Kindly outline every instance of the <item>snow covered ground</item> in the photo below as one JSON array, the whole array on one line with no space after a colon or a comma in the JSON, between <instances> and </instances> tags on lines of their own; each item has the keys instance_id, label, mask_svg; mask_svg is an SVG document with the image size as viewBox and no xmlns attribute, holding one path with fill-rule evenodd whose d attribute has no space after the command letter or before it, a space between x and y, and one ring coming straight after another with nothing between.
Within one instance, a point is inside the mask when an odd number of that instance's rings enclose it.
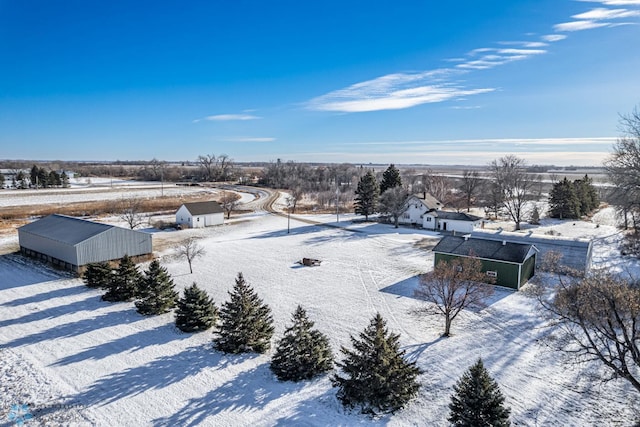
<instances>
[{"instance_id":1,"label":"snow covered ground","mask_svg":"<svg viewBox=\"0 0 640 427\"><path fill-rule=\"evenodd\" d=\"M269 355L224 355L211 349L211 332L184 334L174 327L172 314L147 318L137 314L132 303L108 303L100 300L100 291L88 289L79 280L14 255L0 255L0 407L0 423L6 422L13 405L28 404L35 417L25 425L106 425L325 426L388 425L445 426L452 387L463 371L479 357L500 385L511 408L513 425L540 426L630 425L638 419L639 403L635 393L622 380L593 385L581 372L595 367L569 365L561 355L546 348L544 338L549 332L534 299L525 293L499 289L485 310L463 312L453 325L453 337L441 339L442 319L413 313L425 303L412 298L418 275L432 268L433 255L417 243L439 238L436 233L369 223L351 223L352 215L342 215L337 225L335 214L303 217L343 228L312 225L291 216L291 231L287 234L287 218L261 213L247 215L233 224L197 231L207 256L195 260L191 275L186 261L173 259L171 244L159 255L180 290L194 281L207 290L218 304L225 301L239 271L272 308L276 329L275 340L282 334L297 304L301 304L319 329L327 334L338 359L340 345L350 346L349 336L358 334L377 311L383 315L391 331L401 334L401 342L409 357L422 368L420 395L401 412L374 420L342 408L327 377L296 384L278 382L268 369ZM620 235L604 216L589 223L546 221L541 228L552 227L564 236L595 237L594 262L603 266L619 260L615 247ZM321 267L303 267L295 263L303 257L322 259ZM174 241L177 232L156 232L153 240Z\"/></svg>"}]
</instances>

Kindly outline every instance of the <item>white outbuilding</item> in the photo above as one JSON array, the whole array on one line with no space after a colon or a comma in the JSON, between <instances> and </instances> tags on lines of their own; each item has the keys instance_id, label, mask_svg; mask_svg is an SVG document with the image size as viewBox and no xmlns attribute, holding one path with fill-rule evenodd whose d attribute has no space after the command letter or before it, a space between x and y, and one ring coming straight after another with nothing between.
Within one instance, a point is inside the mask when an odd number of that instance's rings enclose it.
<instances>
[{"instance_id":1,"label":"white outbuilding","mask_svg":"<svg viewBox=\"0 0 640 427\"><path fill-rule=\"evenodd\" d=\"M200 228L223 224L224 220L224 213L223 209L219 203L214 201L208 201L206 202L196 202L183 204L176 212L176 223L191 228Z\"/></svg>"}]
</instances>

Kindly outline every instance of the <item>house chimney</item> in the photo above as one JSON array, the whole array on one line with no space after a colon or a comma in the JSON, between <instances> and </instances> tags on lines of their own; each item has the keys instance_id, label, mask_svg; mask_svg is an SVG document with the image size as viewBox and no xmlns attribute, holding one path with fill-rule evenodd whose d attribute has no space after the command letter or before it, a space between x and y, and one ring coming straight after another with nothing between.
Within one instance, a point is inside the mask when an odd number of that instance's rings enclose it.
<instances>
[{"instance_id":1,"label":"house chimney","mask_svg":"<svg viewBox=\"0 0 640 427\"><path fill-rule=\"evenodd\" d=\"M426 191L423 191L423 200L426 200Z\"/></svg>"},{"instance_id":2,"label":"house chimney","mask_svg":"<svg viewBox=\"0 0 640 427\"><path fill-rule=\"evenodd\" d=\"M502 246L506 246L506 242L507 244L506 240L503 240L502 242Z\"/></svg>"},{"instance_id":3,"label":"house chimney","mask_svg":"<svg viewBox=\"0 0 640 427\"><path fill-rule=\"evenodd\" d=\"M468 241L468 240L470 236L471 235L468 234L464 235L464 240L467 241Z\"/></svg>"}]
</instances>

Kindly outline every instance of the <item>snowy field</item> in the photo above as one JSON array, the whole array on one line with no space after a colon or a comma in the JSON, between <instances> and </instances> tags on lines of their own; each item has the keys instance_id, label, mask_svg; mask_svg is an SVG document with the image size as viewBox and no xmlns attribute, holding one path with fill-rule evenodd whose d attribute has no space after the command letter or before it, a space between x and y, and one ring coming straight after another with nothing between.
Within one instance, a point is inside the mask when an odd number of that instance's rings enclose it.
<instances>
[{"instance_id":1,"label":"snowy field","mask_svg":"<svg viewBox=\"0 0 640 427\"><path fill-rule=\"evenodd\" d=\"M452 338L441 338L442 318L414 315L413 310L425 304L413 298L419 274L432 268L433 254L415 244L429 238L436 242L439 234L368 223L352 224L349 216L341 216L340 228L313 225L291 218L291 231L287 234L287 218L260 213L248 215L229 225L197 231L207 255L195 261L192 275L185 260L173 260L171 247L158 254L180 290L195 281L211 294L218 305L225 301L239 271L272 309L276 330L274 340L281 336L296 305L301 304L319 329L328 335L338 360L340 345L350 346L349 336L361 332L375 313L380 312L393 332L399 333L408 357L422 368L420 395L401 412L374 420L342 408L327 377L295 384L278 382L268 369L270 355L225 355L212 350L211 333L185 334L174 328L172 314L146 318L136 313L133 303L108 303L100 300L101 291L87 289L81 281L10 254L0 256L0 412L0 424L7 421L12 405L27 404L36 417L24 425L90 425L181 426L200 425L223 426L351 426L356 425L445 426L453 383L480 356L503 390L515 426L626 426L638 420L638 395L622 381L592 384L580 372L595 367L568 365L561 355L548 349L543 340L549 332L534 300L525 293L499 289L484 310L463 312L453 325ZM544 221L541 231L552 229L563 236L594 238L594 262L598 265L621 265L615 247L620 239L607 211L588 222ZM321 267L302 267L295 263L303 257L322 259ZM174 240L177 232L156 232L154 241ZM336 222L335 214L304 217L326 223Z\"/></svg>"},{"instance_id":2,"label":"snowy field","mask_svg":"<svg viewBox=\"0 0 640 427\"><path fill-rule=\"evenodd\" d=\"M82 184L73 184L73 179L69 188L61 189L0 190L0 206L50 205L55 204L97 201L118 200L124 197L129 198L153 198L163 196L178 197L199 194L217 194L219 190L211 188L205 188L197 186L178 186L172 183L162 185L157 182L123 181L113 181L97 178L91 178L98 183Z\"/></svg>"}]
</instances>

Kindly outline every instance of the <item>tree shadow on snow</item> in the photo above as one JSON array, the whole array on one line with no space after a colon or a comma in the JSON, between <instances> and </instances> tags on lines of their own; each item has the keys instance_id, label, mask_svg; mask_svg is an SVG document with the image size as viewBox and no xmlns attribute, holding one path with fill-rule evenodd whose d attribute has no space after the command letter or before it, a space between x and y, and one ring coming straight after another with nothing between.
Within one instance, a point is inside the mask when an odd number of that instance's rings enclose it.
<instances>
[{"instance_id":1,"label":"tree shadow on snow","mask_svg":"<svg viewBox=\"0 0 640 427\"><path fill-rule=\"evenodd\" d=\"M291 386L279 386L275 380L271 382L265 379L273 377L266 362L237 374L230 380L210 391L204 396L190 399L183 408L179 410L173 415L153 420L153 426L195 426L209 424L213 425L212 420L207 421L207 418L223 412L230 411L240 414L263 408L271 402L287 394Z\"/></svg>"},{"instance_id":2,"label":"tree shadow on snow","mask_svg":"<svg viewBox=\"0 0 640 427\"><path fill-rule=\"evenodd\" d=\"M58 288L45 292L39 293L23 298L11 300L0 305L5 306L17 307L17 306L45 301L50 301L57 298L72 296L84 293L89 289L83 285L77 285L77 286Z\"/></svg>"},{"instance_id":3,"label":"tree shadow on snow","mask_svg":"<svg viewBox=\"0 0 640 427\"><path fill-rule=\"evenodd\" d=\"M25 324L27 323L66 316L81 311L93 311L98 308L94 302L100 300L94 295L90 295L81 300L77 300L71 303L63 304L38 310L36 306L30 313L18 318L7 319L0 321L0 327Z\"/></svg>"},{"instance_id":4,"label":"tree shadow on snow","mask_svg":"<svg viewBox=\"0 0 640 427\"><path fill-rule=\"evenodd\" d=\"M187 339L191 335L179 332L172 324L164 324L151 329L142 330L134 334L124 336L115 340L99 344L75 354L65 357L52 364L55 365L66 365L81 362L88 360L98 360L121 353L136 351L151 345L161 345L176 340Z\"/></svg>"},{"instance_id":5,"label":"tree shadow on snow","mask_svg":"<svg viewBox=\"0 0 640 427\"><path fill-rule=\"evenodd\" d=\"M58 325L34 334L23 336L5 344L6 347L16 347L40 342L77 336L100 329L125 324L131 324L144 318L133 311L129 316L127 312L115 311L103 314L73 322ZM60 311L61 317L68 316L72 318L75 314L71 304L54 308ZM49 317L58 317L53 314Z\"/></svg>"},{"instance_id":6,"label":"tree shadow on snow","mask_svg":"<svg viewBox=\"0 0 640 427\"><path fill-rule=\"evenodd\" d=\"M35 259L22 256L20 253L11 253L13 254L0 255L0 276L3 280L0 280L0 289L7 289L31 285L63 278L76 277L72 273L59 270L55 270L49 266Z\"/></svg>"},{"instance_id":7,"label":"tree shadow on snow","mask_svg":"<svg viewBox=\"0 0 640 427\"><path fill-rule=\"evenodd\" d=\"M416 290L420 288L420 275L416 275L393 284L379 290L400 297L406 297L420 301L424 301L415 295ZM469 310L477 313L508 297L516 292L515 290L503 287L495 286L493 295L485 299L481 305L466 308Z\"/></svg>"},{"instance_id":8,"label":"tree shadow on snow","mask_svg":"<svg viewBox=\"0 0 640 427\"><path fill-rule=\"evenodd\" d=\"M178 354L159 357L145 365L132 367L120 372L105 376L97 380L84 391L77 395L73 401L84 405L104 405L144 393L149 391L162 389L171 385L182 381L207 369L220 369L225 366L224 357L205 346L197 345L187 348ZM169 423L165 425L184 425L180 423ZM143 343L144 347L149 343ZM188 338L188 334L183 334Z\"/></svg>"}]
</instances>

